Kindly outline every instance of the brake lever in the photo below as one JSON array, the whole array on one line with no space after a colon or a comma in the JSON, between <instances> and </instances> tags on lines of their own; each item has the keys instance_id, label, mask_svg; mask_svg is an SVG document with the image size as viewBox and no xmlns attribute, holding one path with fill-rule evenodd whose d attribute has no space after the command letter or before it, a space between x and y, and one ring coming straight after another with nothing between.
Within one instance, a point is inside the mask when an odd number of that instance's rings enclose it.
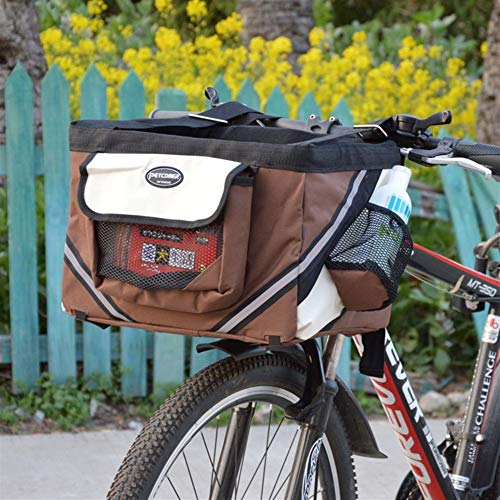
<instances>
[{"instance_id":1,"label":"brake lever","mask_svg":"<svg viewBox=\"0 0 500 500\"><path fill-rule=\"evenodd\" d=\"M441 154L436 156L422 157L420 149L418 155L412 155L413 148L401 148L400 151L402 155L425 166L450 165L459 166L463 168L483 175L486 179L490 179L492 175L492 171L488 168L472 160L461 157L453 157L453 153L451 152L447 154Z\"/></svg>"}]
</instances>

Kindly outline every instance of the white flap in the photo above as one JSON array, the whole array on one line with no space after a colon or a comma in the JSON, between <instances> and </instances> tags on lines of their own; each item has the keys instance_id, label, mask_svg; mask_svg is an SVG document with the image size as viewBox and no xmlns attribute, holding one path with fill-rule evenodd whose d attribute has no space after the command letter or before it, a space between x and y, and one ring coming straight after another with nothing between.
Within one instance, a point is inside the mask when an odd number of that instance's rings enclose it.
<instances>
[{"instance_id":1,"label":"white flap","mask_svg":"<svg viewBox=\"0 0 500 500\"><path fill-rule=\"evenodd\" d=\"M305 340L312 337L316 334L329 323L340 316L344 308L343 304L331 275L325 266L323 266L317 280L306 298L298 305L297 312L297 330L296 337Z\"/></svg>"},{"instance_id":2,"label":"white flap","mask_svg":"<svg viewBox=\"0 0 500 500\"><path fill-rule=\"evenodd\" d=\"M194 227L212 222L222 210L232 179L246 167L237 162L204 156L185 156L161 154L128 154L98 153L81 167L81 182L79 196L80 206L86 215L94 219L121 222L140 222L181 227Z\"/></svg>"}]
</instances>

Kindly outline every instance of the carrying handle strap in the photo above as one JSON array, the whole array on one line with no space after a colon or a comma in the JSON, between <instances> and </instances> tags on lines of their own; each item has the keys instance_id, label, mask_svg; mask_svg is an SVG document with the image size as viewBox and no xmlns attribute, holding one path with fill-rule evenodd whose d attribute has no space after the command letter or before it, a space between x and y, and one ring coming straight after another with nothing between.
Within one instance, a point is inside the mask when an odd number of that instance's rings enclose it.
<instances>
[{"instance_id":1,"label":"carrying handle strap","mask_svg":"<svg viewBox=\"0 0 500 500\"><path fill-rule=\"evenodd\" d=\"M167 119L147 119L127 120L123 121L117 120L86 120L81 124L87 127L96 127L117 130L144 131L175 134L175 129L184 128L198 129L224 125L248 125L258 120L274 119L276 117L259 112L238 102L230 101L212 108L201 113L193 113L182 117ZM77 121L72 123L77 126L81 123Z\"/></svg>"}]
</instances>

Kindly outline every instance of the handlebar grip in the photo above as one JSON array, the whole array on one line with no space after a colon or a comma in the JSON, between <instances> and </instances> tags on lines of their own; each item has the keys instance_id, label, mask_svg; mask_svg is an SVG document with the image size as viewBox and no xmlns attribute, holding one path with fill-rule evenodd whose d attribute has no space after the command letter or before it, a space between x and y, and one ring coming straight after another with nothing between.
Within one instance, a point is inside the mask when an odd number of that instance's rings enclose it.
<instances>
[{"instance_id":1,"label":"handlebar grip","mask_svg":"<svg viewBox=\"0 0 500 500\"><path fill-rule=\"evenodd\" d=\"M464 141L461 140L457 142L454 148L454 156L459 157L465 157L478 163L489 167L496 176L500 175L500 146Z\"/></svg>"}]
</instances>

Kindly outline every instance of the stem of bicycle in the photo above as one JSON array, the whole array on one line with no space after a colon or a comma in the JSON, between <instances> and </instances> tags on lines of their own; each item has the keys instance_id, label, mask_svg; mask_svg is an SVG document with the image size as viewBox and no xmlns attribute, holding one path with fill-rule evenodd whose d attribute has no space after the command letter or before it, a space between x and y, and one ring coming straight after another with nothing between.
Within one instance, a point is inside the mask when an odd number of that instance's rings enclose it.
<instances>
[{"instance_id":1,"label":"stem of bicycle","mask_svg":"<svg viewBox=\"0 0 500 500\"><path fill-rule=\"evenodd\" d=\"M300 436L285 496L286 500L307 500L312 486L317 467L323 439L334 397L338 388L335 379L343 343L344 335L329 337L325 350L324 360L326 368L324 402L312 414L310 421L301 424Z\"/></svg>"},{"instance_id":2,"label":"stem of bicycle","mask_svg":"<svg viewBox=\"0 0 500 500\"><path fill-rule=\"evenodd\" d=\"M429 429L417 398L387 330L385 330L384 369L383 377L370 377L383 408L400 444L417 484L421 491L423 498L434 500L448 500L458 498L453 486L447 468ZM362 354L364 349L361 336L357 335L353 338L358 351Z\"/></svg>"},{"instance_id":3,"label":"stem of bicycle","mask_svg":"<svg viewBox=\"0 0 500 500\"><path fill-rule=\"evenodd\" d=\"M494 479L497 467L498 457L500 453L500 429L498 425L498 415L500 415L500 376L496 368L499 362L500 330L500 317L491 306L484 329L472 382L471 393L468 403L454 468L452 476L452 481L458 493L459 498L466 498L468 488L479 491L489 488Z\"/></svg>"}]
</instances>

